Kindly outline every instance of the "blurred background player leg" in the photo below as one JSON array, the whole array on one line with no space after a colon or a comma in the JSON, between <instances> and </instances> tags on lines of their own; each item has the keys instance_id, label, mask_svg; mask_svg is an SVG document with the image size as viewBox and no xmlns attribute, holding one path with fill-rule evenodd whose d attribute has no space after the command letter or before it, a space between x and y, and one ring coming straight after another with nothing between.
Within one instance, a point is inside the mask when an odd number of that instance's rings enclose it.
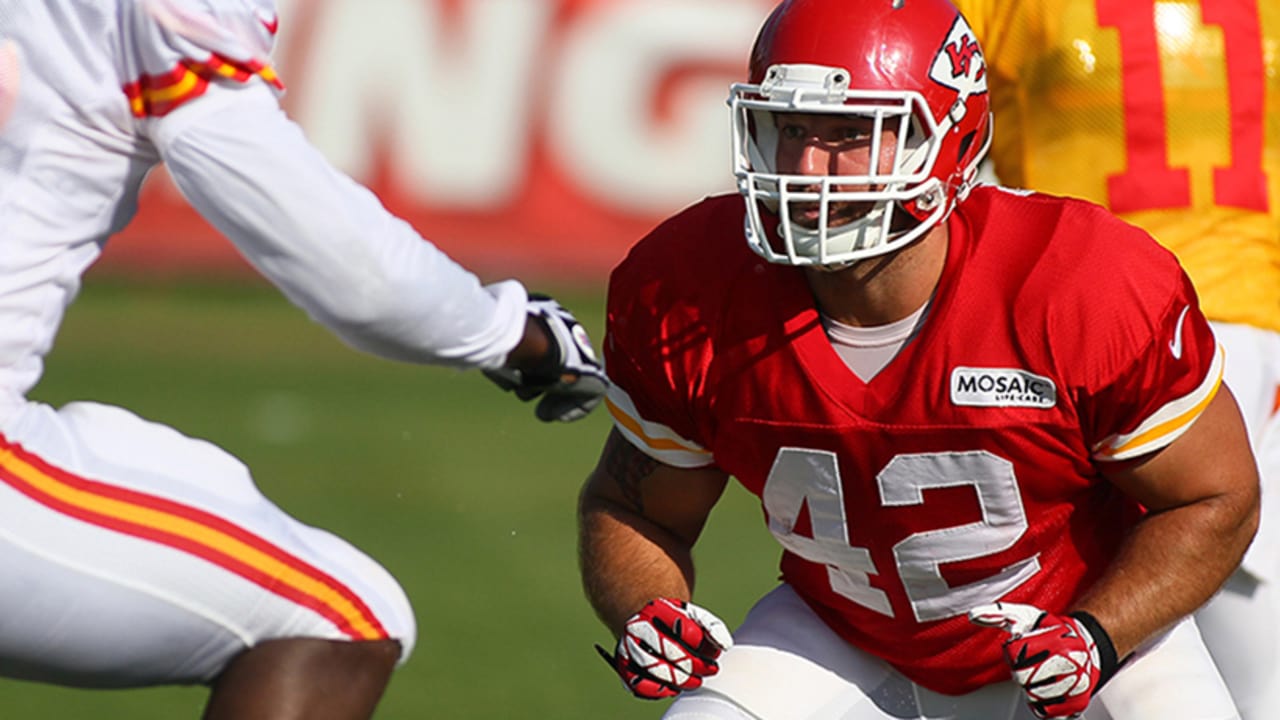
<instances>
[{"instance_id":1,"label":"blurred background player leg","mask_svg":"<svg viewBox=\"0 0 1280 720\"><path fill-rule=\"evenodd\" d=\"M1280 393L1280 335L1245 325L1218 323L1213 328L1227 350L1226 380L1233 389L1248 427L1263 484L1264 508L1271 508L1271 515L1264 511L1259 532L1236 573L1196 617L1213 657L1226 677L1245 718L1270 718L1280 711L1280 536L1280 518L1275 517L1280 479Z\"/></svg>"},{"instance_id":2,"label":"blurred background player leg","mask_svg":"<svg viewBox=\"0 0 1280 720\"><path fill-rule=\"evenodd\" d=\"M205 714L205 720L267 720L371 717L399 657L400 647L395 641L351 642L305 639L283 639L268 641L246 651L232 661L215 682Z\"/></svg>"}]
</instances>

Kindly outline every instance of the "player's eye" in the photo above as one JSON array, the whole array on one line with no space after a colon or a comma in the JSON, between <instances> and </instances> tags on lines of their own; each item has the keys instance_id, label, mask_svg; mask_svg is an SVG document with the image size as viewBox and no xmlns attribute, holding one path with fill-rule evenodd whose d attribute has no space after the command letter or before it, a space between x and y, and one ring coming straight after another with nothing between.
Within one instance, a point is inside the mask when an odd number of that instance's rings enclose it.
<instances>
[{"instance_id":1,"label":"player's eye","mask_svg":"<svg viewBox=\"0 0 1280 720\"><path fill-rule=\"evenodd\" d=\"M788 140L802 140L808 137L809 133L806 127L802 125L791 123L780 126L779 131L781 138Z\"/></svg>"}]
</instances>

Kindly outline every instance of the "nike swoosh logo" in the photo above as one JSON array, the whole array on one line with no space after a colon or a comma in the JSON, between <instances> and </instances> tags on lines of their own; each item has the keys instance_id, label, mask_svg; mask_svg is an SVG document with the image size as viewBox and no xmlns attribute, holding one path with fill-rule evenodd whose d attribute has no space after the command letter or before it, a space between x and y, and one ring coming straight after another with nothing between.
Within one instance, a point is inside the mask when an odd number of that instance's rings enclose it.
<instances>
[{"instance_id":1,"label":"nike swoosh logo","mask_svg":"<svg viewBox=\"0 0 1280 720\"><path fill-rule=\"evenodd\" d=\"M1190 308L1188 304L1184 308L1177 321L1174 339L1169 342L1169 348L1174 358L1180 360L1183 352L1183 334L1184 320Z\"/></svg>"},{"instance_id":2,"label":"nike swoosh logo","mask_svg":"<svg viewBox=\"0 0 1280 720\"><path fill-rule=\"evenodd\" d=\"M279 22L278 15L268 18L260 16L259 19L262 24L272 36L278 34Z\"/></svg>"}]
</instances>

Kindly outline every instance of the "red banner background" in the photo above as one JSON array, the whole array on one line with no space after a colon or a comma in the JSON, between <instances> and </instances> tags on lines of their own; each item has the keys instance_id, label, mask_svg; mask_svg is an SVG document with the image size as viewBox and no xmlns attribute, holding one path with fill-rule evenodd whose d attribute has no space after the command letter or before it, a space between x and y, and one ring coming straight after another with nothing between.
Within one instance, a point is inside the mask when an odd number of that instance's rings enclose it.
<instances>
[{"instance_id":1,"label":"red banner background","mask_svg":"<svg viewBox=\"0 0 1280 720\"><path fill-rule=\"evenodd\" d=\"M710 193L730 190L728 84L741 78L754 33L772 3L753 0L295 0L280 3L281 26L276 60L288 89L283 106L336 165L373 189L386 205L460 262L488 279L516 275L533 281L600 283L630 245L668 214ZM188 207L160 171L148 181L138 217L123 235L112 240L101 264L109 271L155 274L243 274L250 271L231 246Z\"/></svg>"}]
</instances>

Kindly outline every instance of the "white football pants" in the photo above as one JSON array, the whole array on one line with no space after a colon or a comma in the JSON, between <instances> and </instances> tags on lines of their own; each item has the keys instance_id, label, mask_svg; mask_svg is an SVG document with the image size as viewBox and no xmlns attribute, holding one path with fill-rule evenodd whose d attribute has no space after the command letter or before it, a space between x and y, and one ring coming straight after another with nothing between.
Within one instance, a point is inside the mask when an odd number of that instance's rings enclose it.
<instances>
[{"instance_id":1,"label":"white football pants","mask_svg":"<svg viewBox=\"0 0 1280 720\"><path fill-rule=\"evenodd\" d=\"M681 695L669 708L663 720L1035 720L1019 687L1011 682L998 683L962 696L946 696L920 687L881 660L855 648L834 633L785 583L756 604L735 634L735 645L721 656L720 673L707 679L701 689ZM1224 684L1202 642L1194 622L1186 620L1167 633L1144 646L1103 688L1082 718L1090 720L1235 720L1239 717Z\"/></svg>"},{"instance_id":2,"label":"white football pants","mask_svg":"<svg viewBox=\"0 0 1280 720\"><path fill-rule=\"evenodd\" d=\"M0 675L88 687L117 687L208 682L239 652L266 639L297 637L343 640L398 639L406 659L415 639L414 617L401 587L382 567L335 535L298 523L258 492L246 466L223 450L117 408L93 403L72 403L59 410L30 402L0 426Z\"/></svg>"},{"instance_id":3,"label":"white football pants","mask_svg":"<svg viewBox=\"0 0 1280 720\"><path fill-rule=\"evenodd\" d=\"M1260 528L1240 568L1213 599L1195 615L1204 640L1223 675L1245 720L1274 720L1280 717L1280 416L1276 412L1280 399L1280 334L1242 325L1213 323L1214 331L1226 352L1225 380L1241 407L1262 480L1262 508Z\"/></svg>"}]
</instances>

